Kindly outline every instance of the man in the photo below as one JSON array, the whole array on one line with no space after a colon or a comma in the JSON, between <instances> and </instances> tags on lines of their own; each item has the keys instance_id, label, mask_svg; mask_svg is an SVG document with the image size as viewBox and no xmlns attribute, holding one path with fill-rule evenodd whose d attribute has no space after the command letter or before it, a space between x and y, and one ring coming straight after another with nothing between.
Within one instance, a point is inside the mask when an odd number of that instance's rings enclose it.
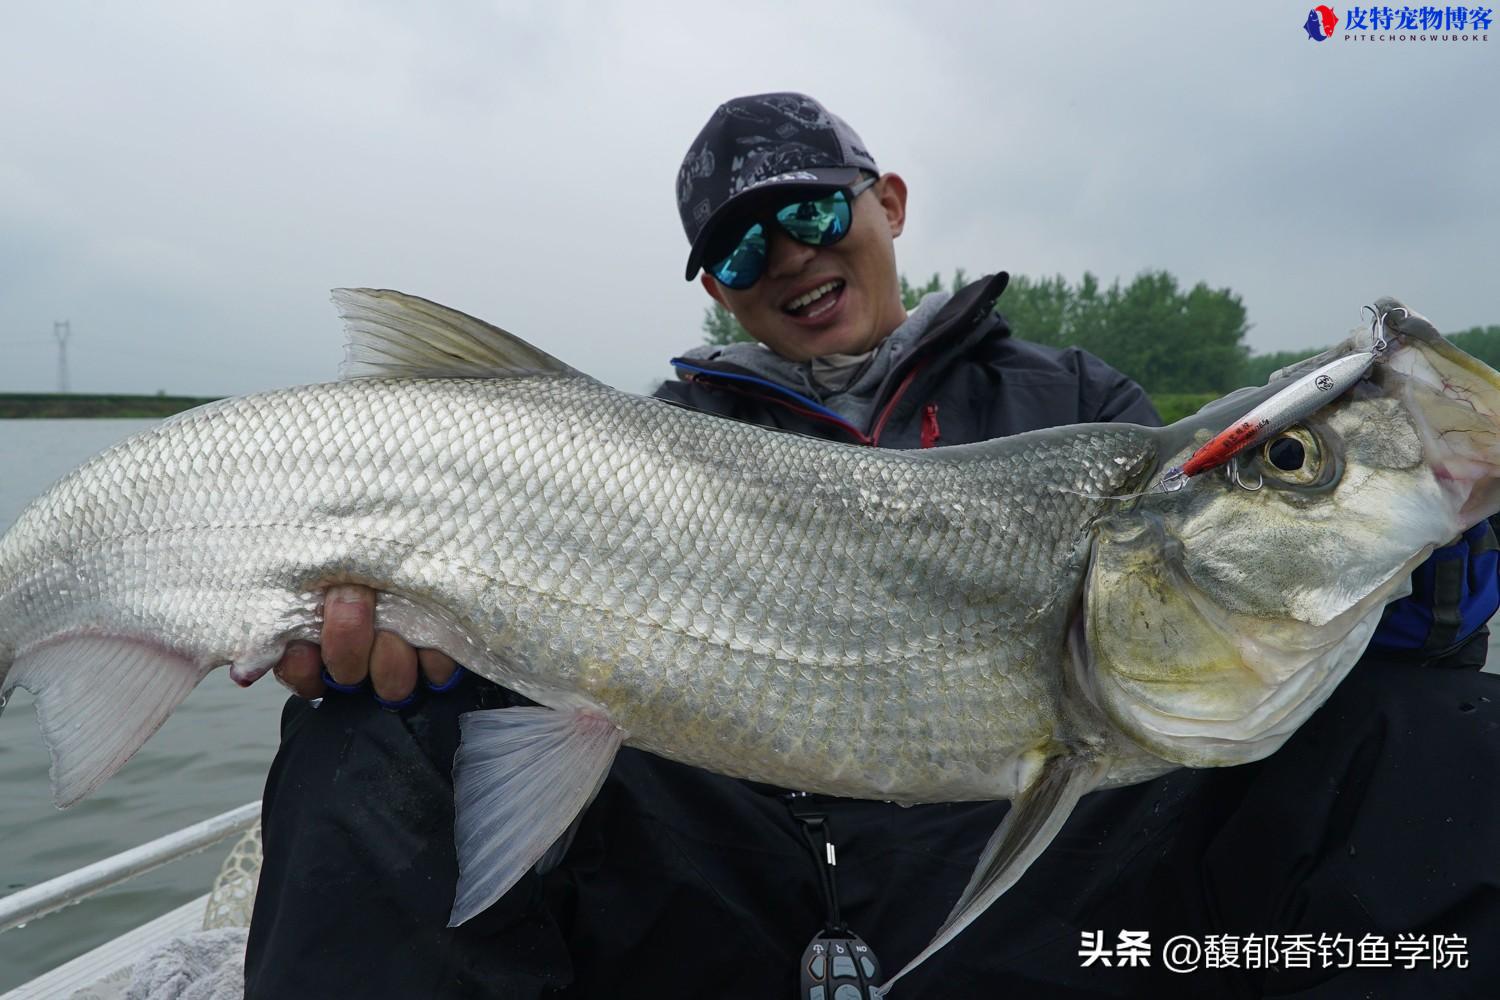
<instances>
[{"instance_id":1,"label":"man","mask_svg":"<svg viewBox=\"0 0 1500 1000\"><path fill-rule=\"evenodd\" d=\"M370 592L336 587L326 605L323 646L291 649L276 672L304 698L325 697L318 709L292 700L266 793L265 860L247 960L247 996L486 996L846 998L800 985L816 934L859 935L891 975L921 949L957 897L1006 803L913 806L823 798L721 777L625 749L557 868L531 875L471 923L445 928L454 880L450 770L461 711L512 703L510 694L457 670L450 659L373 630ZM1500 875L1477 832L1497 828L1488 783L1499 698L1489 676L1415 667L1483 661L1483 622L1496 604L1495 559L1484 527L1433 558L1379 636L1383 659L1369 658L1277 756L1242 768L1188 772L1086 797L1040 862L978 922L901 984L899 996L1156 996L1182 988L1204 995L1368 989L1386 970L1291 962L1262 967L1223 958L1189 978L1163 970L1160 948L1171 935L1294 935L1436 933L1468 935L1470 968L1410 972L1403 984L1463 989L1495 973L1493 892ZM737 317L758 343L688 351L658 396L730 417L861 445L906 448L968 443L1036 428L1085 421L1157 422L1141 388L1091 355L1016 341L994 308L1007 280L1004 273L903 309L892 244L905 227L906 184L880 172L853 129L805 95L770 93L724 103L694 141L678 177L679 208L691 248L686 272ZM1148 959L1115 944L1122 931L1148 933Z\"/></svg>"}]
</instances>

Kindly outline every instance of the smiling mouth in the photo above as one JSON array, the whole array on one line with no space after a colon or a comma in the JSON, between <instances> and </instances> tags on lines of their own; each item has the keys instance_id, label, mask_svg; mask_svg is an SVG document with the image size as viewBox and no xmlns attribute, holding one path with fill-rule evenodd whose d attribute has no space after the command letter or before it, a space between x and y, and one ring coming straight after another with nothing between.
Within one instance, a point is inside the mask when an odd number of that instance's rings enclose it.
<instances>
[{"instance_id":1,"label":"smiling mouth","mask_svg":"<svg viewBox=\"0 0 1500 1000\"><path fill-rule=\"evenodd\" d=\"M782 307L783 311L789 315L805 318L815 317L829 310L836 304L845 285L844 280L832 279L791 300Z\"/></svg>"}]
</instances>

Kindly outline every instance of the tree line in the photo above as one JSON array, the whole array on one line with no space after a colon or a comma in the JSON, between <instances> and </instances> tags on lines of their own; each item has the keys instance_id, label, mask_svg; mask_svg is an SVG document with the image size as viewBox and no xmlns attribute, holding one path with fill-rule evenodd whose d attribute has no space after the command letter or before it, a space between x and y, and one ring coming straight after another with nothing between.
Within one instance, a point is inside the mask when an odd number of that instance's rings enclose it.
<instances>
[{"instance_id":1,"label":"tree line","mask_svg":"<svg viewBox=\"0 0 1500 1000\"><path fill-rule=\"evenodd\" d=\"M1206 400L1244 385L1264 384L1275 370L1323 351L1328 345L1253 355L1244 341L1248 326L1241 296L1227 288L1214 289L1201 282L1185 289L1168 271L1144 271L1126 284L1117 280L1106 287L1090 272L1075 284L1060 276L1036 278L1014 275L998 306L1017 337L1048 345L1082 347L1137 381L1159 404L1165 418L1179 407L1161 404L1176 396ZM1486 326L1445 335L1459 347L1493 367L1500 368L1500 326ZM705 314L702 330L711 345L751 339L728 311L714 303ZM968 280L960 269L946 285L938 274L916 285L900 275L901 294L908 310L929 292L960 289Z\"/></svg>"}]
</instances>

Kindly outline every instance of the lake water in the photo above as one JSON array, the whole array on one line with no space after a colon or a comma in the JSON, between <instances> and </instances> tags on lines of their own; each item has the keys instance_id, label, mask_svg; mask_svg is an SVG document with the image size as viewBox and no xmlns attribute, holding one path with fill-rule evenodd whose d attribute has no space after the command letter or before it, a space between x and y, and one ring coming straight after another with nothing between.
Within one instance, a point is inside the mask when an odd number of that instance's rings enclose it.
<instances>
[{"instance_id":1,"label":"lake water","mask_svg":"<svg viewBox=\"0 0 1500 1000\"><path fill-rule=\"evenodd\" d=\"M63 813L52 806L47 775L48 759L27 692L15 691L0 724L0 896L32 885L260 797L266 773L276 748L279 714L286 692L269 679L241 691L222 670L208 677L135 757L96 793ZM185 861L178 862L72 907L0 935L0 993L208 890L232 840ZM9 526L26 503L89 456L154 422L146 420L0 420L0 531Z\"/></svg>"},{"instance_id":2,"label":"lake water","mask_svg":"<svg viewBox=\"0 0 1500 1000\"><path fill-rule=\"evenodd\" d=\"M211 674L124 768L89 798L64 813L52 807L47 776L48 758L35 723L29 694L18 690L0 723L0 896L34 884L258 798L275 749L283 690L268 678L246 692L233 685L225 670ZM208 890L228 847L227 843L0 936L0 993ZM7 528L27 502L90 455L153 423L145 420L0 421L0 530ZM1492 644L1491 664L1500 662Z\"/></svg>"}]
</instances>

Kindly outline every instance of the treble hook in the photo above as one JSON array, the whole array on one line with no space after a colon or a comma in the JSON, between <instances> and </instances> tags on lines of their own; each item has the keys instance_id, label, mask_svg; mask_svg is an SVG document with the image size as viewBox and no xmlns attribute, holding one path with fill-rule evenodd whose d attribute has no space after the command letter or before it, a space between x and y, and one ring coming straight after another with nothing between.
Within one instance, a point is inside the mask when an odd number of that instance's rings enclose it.
<instances>
[{"instance_id":1,"label":"treble hook","mask_svg":"<svg viewBox=\"0 0 1500 1000\"><path fill-rule=\"evenodd\" d=\"M1362 307L1371 312L1373 318L1372 323L1372 335L1374 339L1372 350L1377 354L1382 354L1388 346L1388 341L1384 334L1387 317L1398 311L1403 319L1410 317L1411 313L1405 306L1399 306L1392 310L1382 313L1377 312L1373 306Z\"/></svg>"},{"instance_id":2,"label":"treble hook","mask_svg":"<svg viewBox=\"0 0 1500 1000\"><path fill-rule=\"evenodd\" d=\"M1264 484L1263 475L1258 474L1255 486L1248 486L1242 477L1239 462L1239 456L1236 455L1230 459L1226 465L1226 473L1231 483L1248 492L1256 492L1263 488Z\"/></svg>"}]
</instances>

